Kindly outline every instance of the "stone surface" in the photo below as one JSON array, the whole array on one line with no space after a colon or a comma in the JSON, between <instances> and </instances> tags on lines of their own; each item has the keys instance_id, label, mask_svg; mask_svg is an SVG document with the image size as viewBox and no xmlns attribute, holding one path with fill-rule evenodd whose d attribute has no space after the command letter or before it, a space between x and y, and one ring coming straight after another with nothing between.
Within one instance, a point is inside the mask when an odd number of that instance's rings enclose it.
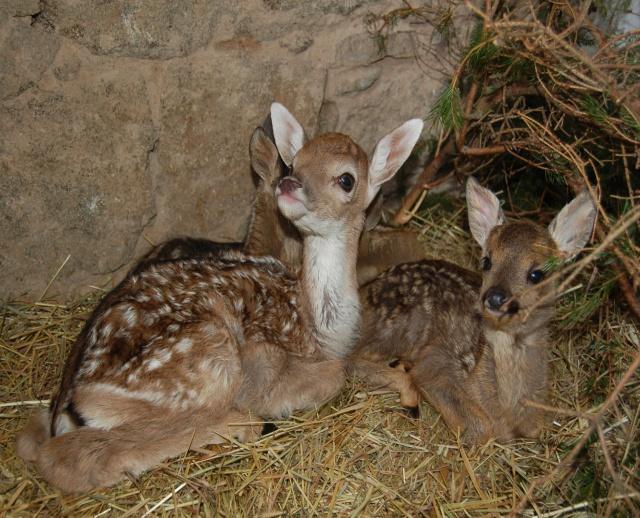
<instances>
[{"instance_id":1,"label":"stone surface","mask_svg":"<svg viewBox=\"0 0 640 518\"><path fill-rule=\"evenodd\" d=\"M294 69L290 66L266 63L258 56L232 50L216 54L216 59L225 61L225 70L211 67L208 59L177 63L168 68L161 98L161 127L158 149L157 201L158 213L150 232L170 227L175 233L202 236L215 235L217 239L228 241L242 239L250 213L253 195L253 184L248 157L248 145L251 134L268 113L271 100L276 99L288 106L307 127L314 124L321 100L324 75L322 71L306 65Z\"/></svg>"},{"instance_id":2,"label":"stone surface","mask_svg":"<svg viewBox=\"0 0 640 518\"><path fill-rule=\"evenodd\" d=\"M214 34L216 24L223 16L224 12L234 8L236 2L201 0L117 0L97 2L93 1L83 2L67 0L48 0L44 3L42 16L47 18L61 36L69 38L90 49L92 53L147 58L168 58L186 55L195 49L206 44Z\"/></svg>"},{"instance_id":3,"label":"stone surface","mask_svg":"<svg viewBox=\"0 0 640 518\"><path fill-rule=\"evenodd\" d=\"M145 100L145 84L140 75L129 71L97 73L64 89L47 90L35 87L20 97L4 103L0 109L0 132L3 136L0 146L0 230L3 242L0 248L0 286L16 295L40 295L61 264L70 256L62 279L87 280L87 274L104 274L116 270L131 259L139 235L153 212L150 176L148 170L148 154L155 140L149 105Z\"/></svg>"},{"instance_id":4,"label":"stone surface","mask_svg":"<svg viewBox=\"0 0 640 518\"><path fill-rule=\"evenodd\" d=\"M8 12L10 16L21 17L29 16L28 17L36 15L41 12L42 8L40 0L7 0L5 4Z\"/></svg>"},{"instance_id":5,"label":"stone surface","mask_svg":"<svg viewBox=\"0 0 640 518\"><path fill-rule=\"evenodd\" d=\"M409 117L425 117L446 76L433 73L448 52L428 24L399 19L388 35L382 54L364 19L371 13L385 13L405 5L395 0L323 0L315 3L284 0L248 0L244 2L196 0L118 0L86 2L75 0L10 0L0 3L0 181L0 297L39 298L54 277L47 296L64 297L88 290L91 285L112 285L152 244L180 234L237 241L244 237L255 187L249 167L248 142L252 131L264 118L273 99L285 103L302 123L309 135L334 130L349 133L369 152L379 138ZM436 50L439 60L431 62L429 52Z\"/></svg>"},{"instance_id":6,"label":"stone surface","mask_svg":"<svg viewBox=\"0 0 640 518\"><path fill-rule=\"evenodd\" d=\"M59 47L59 41L51 27L32 18L34 14L39 12L39 4L26 1L24 5L12 2L0 6L0 100L10 98L32 87L40 78L43 73L52 64Z\"/></svg>"}]
</instances>

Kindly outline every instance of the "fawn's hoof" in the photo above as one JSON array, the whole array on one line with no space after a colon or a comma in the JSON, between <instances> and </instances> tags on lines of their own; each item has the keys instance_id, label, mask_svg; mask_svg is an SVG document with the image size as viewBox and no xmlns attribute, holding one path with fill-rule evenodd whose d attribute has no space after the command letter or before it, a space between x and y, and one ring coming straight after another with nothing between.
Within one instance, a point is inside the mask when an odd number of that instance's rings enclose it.
<instances>
[{"instance_id":1,"label":"fawn's hoof","mask_svg":"<svg viewBox=\"0 0 640 518\"><path fill-rule=\"evenodd\" d=\"M411 406L407 407L404 407L404 411L406 412L408 416L414 419L419 419L420 415L420 411L419 406Z\"/></svg>"},{"instance_id":2,"label":"fawn's hoof","mask_svg":"<svg viewBox=\"0 0 640 518\"><path fill-rule=\"evenodd\" d=\"M404 360L399 359L395 359L388 364L388 366L394 369L397 369L403 372L409 372L412 368L413 366L411 362Z\"/></svg>"},{"instance_id":3,"label":"fawn's hoof","mask_svg":"<svg viewBox=\"0 0 640 518\"><path fill-rule=\"evenodd\" d=\"M275 424L274 424L270 422L265 422L262 428L261 435L262 436L264 436L269 434L279 429L278 428Z\"/></svg>"}]
</instances>

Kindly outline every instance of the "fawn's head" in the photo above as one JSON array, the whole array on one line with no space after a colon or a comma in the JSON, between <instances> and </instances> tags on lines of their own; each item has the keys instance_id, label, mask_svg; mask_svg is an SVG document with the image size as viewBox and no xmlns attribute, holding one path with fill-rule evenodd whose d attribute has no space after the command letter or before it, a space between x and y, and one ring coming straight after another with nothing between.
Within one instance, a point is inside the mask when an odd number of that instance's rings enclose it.
<instances>
[{"instance_id":1,"label":"fawn's head","mask_svg":"<svg viewBox=\"0 0 640 518\"><path fill-rule=\"evenodd\" d=\"M423 123L420 119L409 120L379 141L370 161L362 149L348 136L336 132L322 135L306 143L303 128L284 106L275 103L270 107L276 144L282 160L291 169L291 174L281 179L276 190L280 211L305 235L331 236L345 229L361 230L364 219L364 211L373 199L382 184L393 176L408 157L422 131Z\"/></svg>"},{"instance_id":2,"label":"fawn's head","mask_svg":"<svg viewBox=\"0 0 640 518\"><path fill-rule=\"evenodd\" d=\"M485 320L494 327L504 329L521 323L528 310L553 304L556 286L554 282L544 282L550 262L553 258L569 260L579 253L589 240L595 220L596 207L586 189L562 209L547 228L529 221L506 223L498 198L489 190L482 187L474 178L470 177L467 183L467 201L469 222L471 233L482 248L481 266L483 277L481 292L481 307Z\"/></svg>"}]
</instances>

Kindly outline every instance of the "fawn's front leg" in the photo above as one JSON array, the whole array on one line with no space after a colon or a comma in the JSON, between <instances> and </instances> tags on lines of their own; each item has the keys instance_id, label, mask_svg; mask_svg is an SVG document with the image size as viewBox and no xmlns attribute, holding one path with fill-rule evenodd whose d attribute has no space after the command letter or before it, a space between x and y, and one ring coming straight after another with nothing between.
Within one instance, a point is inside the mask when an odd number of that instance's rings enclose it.
<instances>
[{"instance_id":1,"label":"fawn's front leg","mask_svg":"<svg viewBox=\"0 0 640 518\"><path fill-rule=\"evenodd\" d=\"M411 377L423 396L442 416L448 427L455 433L460 433L463 441L469 444L480 444L486 442L493 434L493 421L476 400L473 393L474 387L468 375L452 358L444 347L433 346L428 348L422 358L414 366L410 372Z\"/></svg>"},{"instance_id":2,"label":"fawn's front leg","mask_svg":"<svg viewBox=\"0 0 640 518\"><path fill-rule=\"evenodd\" d=\"M318 407L338 394L344 384L345 379L344 362L340 360L311 361L293 357L290 360L286 369L269 391L270 397L265 407L269 416L285 416L296 410Z\"/></svg>"},{"instance_id":3,"label":"fawn's front leg","mask_svg":"<svg viewBox=\"0 0 640 518\"><path fill-rule=\"evenodd\" d=\"M242 364L244 375L244 380L236 401L236 407L266 418L277 418L287 416L294 411L319 406L333 397L339 392L345 382L344 361L337 359L321 360L296 356L278 347L267 344L245 344L242 353Z\"/></svg>"},{"instance_id":4,"label":"fawn's front leg","mask_svg":"<svg viewBox=\"0 0 640 518\"><path fill-rule=\"evenodd\" d=\"M420 397L418 391L414 385L411 377L406 370L399 365L394 367L382 362L377 362L361 359L352 359L349 364L349 370L358 377L362 378L370 387L386 387L399 392L401 405L417 416Z\"/></svg>"},{"instance_id":5,"label":"fawn's front leg","mask_svg":"<svg viewBox=\"0 0 640 518\"><path fill-rule=\"evenodd\" d=\"M544 401L534 401L525 399L520 401L521 407L517 413L515 420L512 424L511 431L514 437L536 438L539 436L544 425L552 416L552 412L538 408L532 405L536 403L544 403Z\"/></svg>"},{"instance_id":6,"label":"fawn's front leg","mask_svg":"<svg viewBox=\"0 0 640 518\"><path fill-rule=\"evenodd\" d=\"M444 386L431 385L427 388L423 388L421 391L425 398L442 416L448 427L455 433L460 433L462 441L467 444L484 444L492 435L492 423L486 413L460 389L452 385Z\"/></svg>"}]
</instances>

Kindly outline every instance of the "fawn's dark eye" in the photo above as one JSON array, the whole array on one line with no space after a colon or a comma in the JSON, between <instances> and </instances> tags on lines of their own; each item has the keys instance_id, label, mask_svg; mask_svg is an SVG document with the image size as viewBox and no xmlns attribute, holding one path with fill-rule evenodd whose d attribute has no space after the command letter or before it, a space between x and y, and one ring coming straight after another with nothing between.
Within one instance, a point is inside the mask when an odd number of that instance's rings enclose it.
<instances>
[{"instance_id":1,"label":"fawn's dark eye","mask_svg":"<svg viewBox=\"0 0 640 518\"><path fill-rule=\"evenodd\" d=\"M491 269L492 265L491 259L487 256L486 256L481 259L481 269L484 271L488 271Z\"/></svg>"},{"instance_id":2,"label":"fawn's dark eye","mask_svg":"<svg viewBox=\"0 0 640 518\"><path fill-rule=\"evenodd\" d=\"M541 270L533 270L529 272L528 277L528 281L532 283L533 284L537 284L543 280L544 276L544 272Z\"/></svg>"},{"instance_id":3,"label":"fawn's dark eye","mask_svg":"<svg viewBox=\"0 0 640 518\"><path fill-rule=\"evenodd\" d=\"M355 183L355 179L350 173L344 173L340 176L339 176L337 181L340 187L346 192L350 192L353 188Z\"/></svg>"}]
</instances>

